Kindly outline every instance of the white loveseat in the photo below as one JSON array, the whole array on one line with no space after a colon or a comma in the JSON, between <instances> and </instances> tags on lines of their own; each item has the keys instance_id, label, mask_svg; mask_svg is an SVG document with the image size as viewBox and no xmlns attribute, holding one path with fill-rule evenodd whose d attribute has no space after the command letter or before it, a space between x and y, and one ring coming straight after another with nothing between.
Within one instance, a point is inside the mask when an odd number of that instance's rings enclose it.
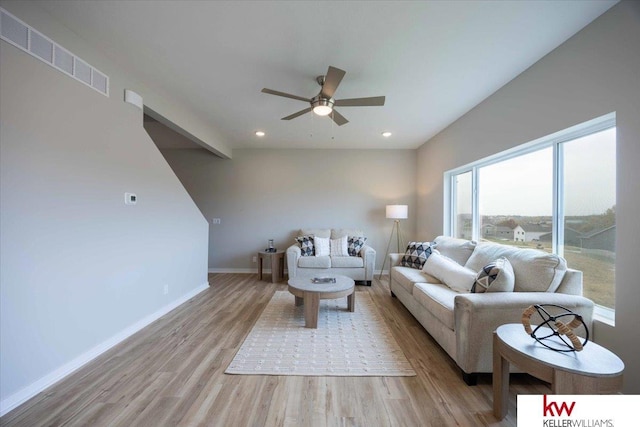
<instances>
[{"instance_id":1,"label":"white loveseat","mask_svg":"<svg viewBox=\"0 0 640 427\"><path fill-rule=\"evenodd\" d=\"M582 272L567 268L565 259L555 255L533 249L521 249L511 246L487 242L479 243L471 241L440 236L434 240L435 248L441 254L458 264L452 271L463 267L475 274L486 265L501 257L506 258L513 269L515 284L513 291L476 293L460 291L461 287L469 289L469 283L445 283L422 270L401 265L402 254L390 254L390 288L392 296L398 298L462 370L464 380L470 385L476 384L477 373L492 373L492 333L498 326L508 323L520 323L524 309L534 304L555 304L563 306L581 315L586 325L591 329L594 303L582 295ZM459 275L439 270L438 275L452 282Z\"/></svg>"},{"instance_id":2,"label":"white loveseat","mask_svg":"<svg viewBox=\"0 0 640 427\"><path fill-rule=\"evenodd\" d=\"M289 278L302 277L318 277L332 275L341 275L349 277L356 281L363 281L370 286L374 273L376 251L365 243L351 256L331 254L317 257L314 253L304 257L300 243L295 243L288 248L286 252ZM309 236L333 239L338 239L344 236L351 237L366 237L362 230L350 229L323 229L316 228L312 229L300 229L297 236Z\"/></svg>"}]
</instances>

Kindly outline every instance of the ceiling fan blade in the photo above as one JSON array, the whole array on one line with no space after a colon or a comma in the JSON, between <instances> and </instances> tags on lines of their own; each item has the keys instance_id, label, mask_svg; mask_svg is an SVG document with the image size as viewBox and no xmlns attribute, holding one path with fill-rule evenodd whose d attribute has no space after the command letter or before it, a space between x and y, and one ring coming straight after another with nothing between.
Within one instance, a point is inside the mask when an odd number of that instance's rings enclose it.
<instances>
[{"instance_id":1,"label":"ceiling fan blade","mask_svg":"<svg viewBox=\"0 0 640 427\"><path fill-rule=\"evenodd\" d=\"M338 86L346 73L346 72L340 69L330 66L329 67L321 90L322 95L328 98L332 98Z\"/></svg>"},{"instance_id":2,"label":"ceiling fan blade","mask_svg":"<svg viewBox=\"0 0 640 427\"><path fill-rule=\"evenodd\" d=\"M302 97L299 96L286 93L265 88L263 88L261 92L278 96L289 98L306 102L311 102L311 99Z\"/></svg>"},{"instance_id":3,"label":"ceiling fan blade","mask_svg":"<svg viewBox=\"0 0 640 427\"><path fill-rule=\"evenodd\" d=\"M356 98L336 100L334 105L343 107L362 106L383 106L385 102L385 96L377 96L379 97Z\"/></svg>"},{"instance_id":4,"label":"ceiling fan blade","mask_svg":"<svg viewBox=\"0 0 640 427\"><path fill-rule=\"evenodd\" d=\"M349 122L347 119L334 109L333 109L330 115L333 121L339 126L341 126Z\"/></svg>"},{"instance_id":5,"label":"ceiling fan blade","mask_svg":"<svg viewBox=\"0 0 640 427\"><path fill-rule=\"evenodd\" d=\"M290 120L312 111L312 107L310 107L303 110L302 110L290 115L283 118L280 120Z\"/></svg>"}]
</instances>

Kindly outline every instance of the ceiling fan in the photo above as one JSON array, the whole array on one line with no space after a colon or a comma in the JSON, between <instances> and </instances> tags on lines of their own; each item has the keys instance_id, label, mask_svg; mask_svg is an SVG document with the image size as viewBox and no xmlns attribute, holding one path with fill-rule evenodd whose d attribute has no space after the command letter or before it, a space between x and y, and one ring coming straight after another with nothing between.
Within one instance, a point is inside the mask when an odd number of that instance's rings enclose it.
<instances>
[{"instance_id":1,"label":"ceiling fan","mask_svg":"<svg viewBox=\"0 0 640 427\"><path fill-rule=\"evenodd\" d=\"M315 79L321 87L320 92L315 96L311 98L307 98L278 91L265 88L261 89L263 93L289 98L310 103L310 107L304 109L288 116L282 118L282 120L290 120L312 111L316 114L322 116L330 115L333 121L339 126L349 123L347 119L334 109L334 106L348 107L361 106L383 106L385 102L385 96L345 99L337 100L332 97L336 91L346 72L335 67L329 66L325 76L319 76Z\"/></svg>"}]
</instances>

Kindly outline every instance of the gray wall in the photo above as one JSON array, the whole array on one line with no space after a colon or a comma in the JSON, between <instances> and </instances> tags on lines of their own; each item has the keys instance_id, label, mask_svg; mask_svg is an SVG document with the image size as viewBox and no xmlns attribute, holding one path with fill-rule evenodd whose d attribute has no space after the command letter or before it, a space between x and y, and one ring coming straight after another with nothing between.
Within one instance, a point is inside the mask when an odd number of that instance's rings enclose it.
<instances>
[{"instance_id":1,"label":"gray wall","mask_svg":"<svg viewBox=\"0 0 640 427\"><path fill-rule=\"evenodd\" d=\"M142 126L142 111L122 101L123 83L117 79L111 79L112 96L107 98L3 41L0 45L0 138L1 204L0 229L0 400L4 407L33 392L87 355L132 327L207 284L208 225ZM139 199L137 206L124 206L124 192L136 192ZM164 285L170 288L164 296Z\"/></svg>"},{"instance_id":2,"label":"gray wall","mask_svg":"<svg viewBox=\"0 0 640 427\"><path fill-rule=\"evenodd\" d=\"M402 232L407 237L414 237L415 205L415 179L416 169L415 150L276 150L244 149L234 150L232 160L221 159L203 150L162 150L162 152L210 223L213 218L221 218L221 225L210 225L209 267L213 271L253 271L257 265L251 261L257 251L266 248L268 239L273 238L277 248L285 249L292 244L297 230L304 227L360 228L365 232L368 242L377 252L377 269L381 267L394 221L385 219L385 205L395 203L409 205L409 220L402 222Z\"/></svg>"},{"instance_id":3,"label":"gray wall","mask_svg":"<svg viewBox=\"0 0 640 427\"><path fill-rule=\"evenodd\" d=\"M617 234L616 291L616 324L614 328L599 322L595 327L596 339L617 353L626 363L624 392L640 393L640 336L638 307L640 303L640 271L637 261L640 237L640 192L637 187L640 180L640 75L640 3L622 2L613 8L421 147L418 152L418 173L417 178L418 200L417 238L428 238L443 232L443 173L448 170L614 111L617 115L617 230Z\"/></svg>"}]
</instances>

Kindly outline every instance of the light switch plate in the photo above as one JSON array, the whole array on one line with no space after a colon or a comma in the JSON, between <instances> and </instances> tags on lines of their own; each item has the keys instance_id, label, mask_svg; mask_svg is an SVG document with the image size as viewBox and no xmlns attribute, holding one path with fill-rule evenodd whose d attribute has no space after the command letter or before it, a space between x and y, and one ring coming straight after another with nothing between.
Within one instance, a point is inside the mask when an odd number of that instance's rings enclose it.
<instances>
[{"instance_id":1,"label":"light switch plate","mask_svg":"<svg viewBox=\"0 0 640 427\"><path fill-rule=\"evenodd\" d=\"M135 205L137 202L137 198L136 194L132 193L125 193L125 204L130 205Z\"/></svg>"}]
</instances>

